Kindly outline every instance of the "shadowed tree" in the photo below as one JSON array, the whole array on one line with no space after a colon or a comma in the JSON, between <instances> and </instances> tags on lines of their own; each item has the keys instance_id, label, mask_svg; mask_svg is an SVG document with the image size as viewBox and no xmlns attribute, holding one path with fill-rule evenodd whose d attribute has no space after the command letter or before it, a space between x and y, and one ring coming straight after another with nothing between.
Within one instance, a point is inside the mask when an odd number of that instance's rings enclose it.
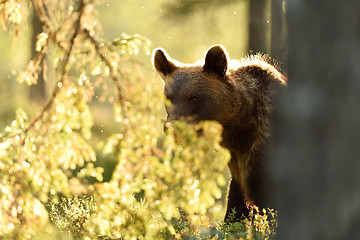
<instances>
[{"instance_id":1,"label":"shadowed tree","mask_svg":"<svg viewBox=\"0 0 360 240\"><path fill-rule=\"evenodd\" d=\"M353 0L340 5L334 1L289 1L288 12L289 35L288 88L283 92L280 102L276 141L271 164L272 168L271 177L273 188L269 190L272 195L273 207L279 211L279 227L277 239L360 239L360 193L359 189L360 177L360 136L359 131L360 113L359 109L360 97L360 64L360 2Z\"/></svg>"}]
</instances>

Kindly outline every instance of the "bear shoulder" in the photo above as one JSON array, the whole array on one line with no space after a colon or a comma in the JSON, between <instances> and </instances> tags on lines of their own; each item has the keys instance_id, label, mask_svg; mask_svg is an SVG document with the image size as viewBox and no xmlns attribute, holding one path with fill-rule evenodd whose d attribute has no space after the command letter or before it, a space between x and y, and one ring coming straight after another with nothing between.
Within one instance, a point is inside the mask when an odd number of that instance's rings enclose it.
<instances>
[{"instance_id":1,"label":"bear shoulder","mask_svg":"<svg viewBox=\"0 0 360 240\"><path fill-rule=\"evenodd\" d=\"M269 80L274 80L278 84L282 85L286 85L287 81L287 77L283 74L279 70L276 63L266 55L260 54L250 55L244 58L237 60L231 59L229 62L229 70L230 74L239 75L241 76L246 75L253 79L258 79L259 81L263 81L267 82Z\"/></svg>"}]
</instances>

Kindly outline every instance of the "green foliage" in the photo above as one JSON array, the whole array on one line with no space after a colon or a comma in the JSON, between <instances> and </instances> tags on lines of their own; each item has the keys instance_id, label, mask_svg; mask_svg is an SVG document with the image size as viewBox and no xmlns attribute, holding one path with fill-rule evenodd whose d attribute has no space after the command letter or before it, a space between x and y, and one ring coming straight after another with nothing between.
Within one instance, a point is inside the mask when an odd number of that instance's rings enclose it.
<instances>
[{"instance_id":1,"label":"green foliage","mask_svg":"<svg viewBox=\"0 0 360 240\"><path fill-rule=\"evenodd\" d=\"M277 222L276 218L277 214L273 209L264 209L260 210L257 206L250 207L250 212L248 218L244 218L238 222L234 222L235 216L235 211L232 212L228 221L224 223L220 224L219 231L222 237L222 238L231 239L270 239L275 233L275 229L277 226Z\"/></svg>"},{"instance_id":2,"label":"green foliage","mask_svg":"<svg viewBox=\"0 0 360 240\"><path fill-rule=\"evenodd\" d=\"M183 122L168 123L168 134L163 133L164 102L162 81L158 79L145 77L141 66L131 55L142 51L149 53L149 41L142 36L122 34L112 41L101 40L99 35L100 27L96 18L96 1L74 0L61 1L33 0L29 6L26 1L0 1L0 13L3 25L13 27L26 19L27 7L31 6L43 24L43 32L38 35L35 48L37 53L17 79L21 83L36 84L40 70L49 68L55 71L49 82L54 84L50 97L39 113L31 117L23 110L19 108L14 119L0 135L0 237L7 239L43 238L48 239L132 239L184 238L189 239L217 239L232 236L250 238L258 233L266 239L271 224L265 215L253 214L248 221L232 224L217 224L223 216L222 188L226 183L224 176L229 158L228 151L220 146L221 127L217 123L205 122L198 125L190 125ZM94 122L92 104L97 101L104 106L112 105L115 128L107 139L94 143ZM102 151L102 155L115 161L116 165L108 182L103 181L102 159L96 156L96 151ZM17 3L22 7L20 12Z\"/></svg>"},{"instance_id":3,"label":"green foliage","mask_svg":"<svg viewBox=\"0 0 360 240\"><path fill-rule=\"evenodd\" d=\"M129 54L133 54L137 55L139 52L141 46L148 56L149 54L150 56L150 50L149 45L150 47L150 41L146 38L142 36L137 34L133 35L129 35L125 33L122 33L120 38L117 38L112 41L112 44L117 47L124 53L128 52Z\"/></svg>"},{"instance_id":4,"label":"green foliage","mask_svg":"<svg viewBox=\"0 0 360 240\"><path fill-rule=\"evenodd\" d=\"M155 119L152 112L139 112L133 109L149 106L139 103L136 107L130 108L125 112L128 118L122 120L126 126L121 133L116 134L110 138L104 149L115 151L118 147L118 164L109 183L96 183L94 198L98 205L98 211L93 218L93 225L89 223L89 232L94 232L98 236L111 236L129 238L134 237L138 238L153 239L161 237L165 231L175 235L176 231L172 223L179 215L179 208L188 213L206 214L211 216L221 209L216 199L221 197L220 186L225 184L223 173L229 156L227 152L219 146L219 134L221 129L217 123L205 123L201 125L203 129L201 138L196 137L200 126L193 126L179 122L169 127L170 134L164 136L159 119ZM158 108L162 105L159 100ZM208 167L204 169L205 163Z\"/></svg>"},{"instance_id":5,"label":"green foliage","mask_svg":"<svg viewBox=\"0 0 360 240\"><path fill-rule=\"evenodd\" d=\"M48 204L50 209L49 212L50 219L56 224L56 226L70 234L70 236L79 236L77 237L83 236L84 226L88 221L90 219L91 215L94 211L95 205L92 198L86 197L81 198L75 197L74 199L68 198L62 198L60 202L56 204L52 203Z\"/></svg>"},{"instance_id":6,"label":"green foliage","mask_svg":"<svg viewBox=\"0 0 360 240\"><path fill-rule=\"evenodd\" d=\"M7 26L11 27L17 34L19 30L19 26L26 21L27 15L26 7L27 1L7 0L3 0L1 1L0 2L0 24L2 25L3 29L7 29Z\"/></svg>"},{"instance_id":7,"label":"green foliage","mask_svg":"<svg viewBox=\"0 0 360 240\"><path fill-rule=\"evenodd\" d=\"M50 203L51 208L49 212L52 221L63 231L69 234L70 237L82 239L83 238L107 238L110 236L127 239L129 238L174 239L270 239L273 235L277 223L275 218L277 214L271 209L267 210L263 209L261 214L256 206L251 211L249 218L245 218L237 222L233 222L234 218L235 212L230 217L230 221L217 224L211 224L211 218L205 215L193 214L189 214L178 208L178 217L171 217L171 220L167 223L169 227L162 230L159 235L151 237L146 230L143 213L149 212L148 205L141 202L140 204L131 206L131 211L127 208L128 213L133 212L124 219L119 216L114 220L123 225L123 235L118 235L113 231L106 232L105 230L99 233L95 233L94 229L88 223L95 220L98 212L93 210L97 208L92 198L85 197L81 198L76 197L73 199L67 199L63 198L61 202L57 204ZM102 226L106 226L110 224L112 228L116 228L116 223L110 223L106 221L102 221Z\"/></svg>"}]
</instances>

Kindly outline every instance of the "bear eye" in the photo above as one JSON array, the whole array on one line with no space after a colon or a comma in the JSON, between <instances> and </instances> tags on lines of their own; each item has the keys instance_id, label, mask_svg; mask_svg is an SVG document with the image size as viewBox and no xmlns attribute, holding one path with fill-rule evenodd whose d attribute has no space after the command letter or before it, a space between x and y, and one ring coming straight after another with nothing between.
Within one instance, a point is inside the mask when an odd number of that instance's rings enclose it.
<instances>
[{"instance_id":1,"label":"bear eye","mask_svg":"<svg viewBox=\"0 0 360 240\"><path fill-rule=\"evenodd\" d=\"M195 103L199 100L198 99L196 96L193 96L189 97L188 101L191 103Z\"/></svg>"}]
</instances>

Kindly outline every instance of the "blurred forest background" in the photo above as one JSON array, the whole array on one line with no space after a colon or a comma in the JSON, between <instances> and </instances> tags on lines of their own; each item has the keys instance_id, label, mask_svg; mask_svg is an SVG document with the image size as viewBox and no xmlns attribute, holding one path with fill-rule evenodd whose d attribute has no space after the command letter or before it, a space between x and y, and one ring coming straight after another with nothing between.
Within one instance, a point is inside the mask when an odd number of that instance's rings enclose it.
<instances>
[{"instance_id":1,"label":"blurred forest background","mask_svg":"<svg viewBox=\"0 0 360 240\"><path fill-rule=\"evenodd\" d=\"M221 43L227 48L231 58L240 59L248 54L260 52L269 54L284 72L288 72L289 87L281 93L273 149L270 154L269 179L271 185L269 202L279 214L278 239L358 239L360 212L359 110L360 2L352 0L340 4L334 1L234 0L124 0L120 1L90 0L0 0L0 47L1 51L0 68L0 239L180 239L246 238L270 239L276 223L273 210L254 211L244 221L234 224L223 223L226 189L228 152L219 146L221 129L214 123L202 123L203 135L198 138L199 127L175 122L166 136L162 130L165 116L162 80L154 73L151 63L151 49L161 46L175 59L190 63L202 58L209 45Z\"/></svg>"}]
</instances>

